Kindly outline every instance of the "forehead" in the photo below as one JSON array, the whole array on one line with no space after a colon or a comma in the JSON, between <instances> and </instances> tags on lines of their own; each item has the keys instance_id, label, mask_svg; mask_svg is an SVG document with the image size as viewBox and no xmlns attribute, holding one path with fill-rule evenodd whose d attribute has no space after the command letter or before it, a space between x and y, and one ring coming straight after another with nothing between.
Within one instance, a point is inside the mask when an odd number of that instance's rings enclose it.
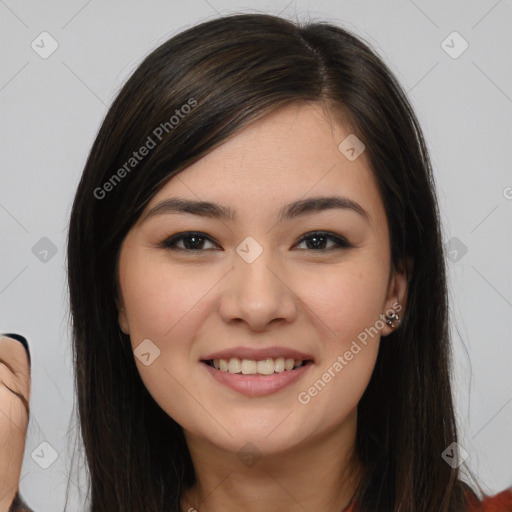
<instances>
[{"instance_id":1,"label":"forehead","mask_svg":"<svg viewBox=\"0 0 512 512\"><path fill-rule=\"evenodd\" d=\"M197 200L213 201L227 206L236 211L254 216L260 211L278 211L283 204L312 196L329 195L342 195L364 204L371 217L377 220L384 214L382 202L372 171L364 152L355 160L349 159L339 147L349 136L354 137L348 125L344 123L338 115L332 115L318 103L295 103L278 109L247 126L199 160L174 176L160 189L147 206L146 211L167 197L179 196Z\"/></svg>"}]
</instances>

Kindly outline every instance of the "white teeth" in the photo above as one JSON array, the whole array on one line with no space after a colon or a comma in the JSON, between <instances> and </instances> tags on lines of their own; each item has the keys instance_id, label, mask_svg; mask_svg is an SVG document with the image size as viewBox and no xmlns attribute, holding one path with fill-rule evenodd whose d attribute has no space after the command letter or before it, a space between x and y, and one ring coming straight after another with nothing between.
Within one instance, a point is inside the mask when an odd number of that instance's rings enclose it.
<instances>
[{"instance_id":1,"label":"white teeth","mask_svg":"<svg viewBox=\"0 0 512 512\"><path fill-rule=\"evenodd\" d=\"M241 369L241 363L240 359L236 358L232 358L229 360L228 367L228 371L231 373L239 373Z\"/></svg>"},{"instance_id":2,"label":"white teeth","mask_svg":"<svg viewBox=\"0 0 512 512\"><path fill-rule=\"evenodd\" d=\"M216 369L227 372L248 375L260 374L263 375L270 375L275 372L280 373L284 371L290 371L303 365L304 360L295 360L291 358L287 358L279 357L275 359L271 358L260 360L240 359L235 357L228 360L224 359L217 359L213 360L213 365Z\"/></svg>"},{"instance_id":3,"label":"white teeth","mask_svg":"<svg viewBox=\"0 0 512 512\"><path fill-rule=\"evenodd\" d=\"M269 375L274 373L274 363L273 359L269 358L268 359L260 361L257 362L257 373L265 375Z\"/></svg>"},{"instance_id":4,"label":"white teeth","mask_svg":"<svg viewBox=\"0 0 512 512\"><path fill-rule=\"evenodd\" d=\"M244 374L256 374L257 372L257 362L254 360L243 359L241 363L241 372Z\"/></svg>"},{"instance_id":5,"label":"white teeth","mask_svg":"<svg viewBox=\"0 0 512 512\"><path fill-rule=\"evenodd\" d=\"M278 357L280 358L275 359L274 364L274 371L278 373L283 372L285 369L285 361L283 357Z\"/></svg>"}]
</instances>

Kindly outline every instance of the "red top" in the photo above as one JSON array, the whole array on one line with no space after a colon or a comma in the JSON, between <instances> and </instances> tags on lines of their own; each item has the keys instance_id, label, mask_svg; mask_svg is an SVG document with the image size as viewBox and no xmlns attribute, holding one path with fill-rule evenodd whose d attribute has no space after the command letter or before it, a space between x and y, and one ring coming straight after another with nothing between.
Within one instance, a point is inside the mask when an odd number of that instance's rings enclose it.
<instances>
[{"instance_id":1,"label":"red top","mask_svg":"<svg viewBox=\"0 0 512 512\"><path fill-rule=\"evenodd\" d=\"M470 507L469 512L512 512L512 489L507 489L494 496L485 496L481 502L479 502L474 498L470 497Z\"/></svg>"},{"instance_id":2,"label":"red top","mask_svg":"<svg viewBox=\"0 0 512 512\"><path fill-rule=\"evenodd\" d=\"M512 488L503 491L494 496L485 496L482 501L478 501L475 497L469 495L469 507L468 512L512 512ZM345 512L354 512L355 503L353 503Z\"/></svg>"}]
</instances>

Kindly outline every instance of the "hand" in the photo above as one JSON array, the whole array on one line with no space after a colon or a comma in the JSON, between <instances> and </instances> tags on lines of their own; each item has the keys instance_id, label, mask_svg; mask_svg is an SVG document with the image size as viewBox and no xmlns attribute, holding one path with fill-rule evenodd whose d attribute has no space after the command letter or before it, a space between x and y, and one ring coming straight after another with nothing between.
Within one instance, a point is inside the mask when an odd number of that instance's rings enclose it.
<instances>
[{"instance_id":1,"label":"hand","mask_svg":"<svg viewBox=\"0 0 512 512\"><path fill-rule=\"evenodd\" d=\"M30 361L28 351L19 340L0 334L0 512L10 512L13 502L17 497L29 418L30 382Z\"/></svg>"}]
</instances>

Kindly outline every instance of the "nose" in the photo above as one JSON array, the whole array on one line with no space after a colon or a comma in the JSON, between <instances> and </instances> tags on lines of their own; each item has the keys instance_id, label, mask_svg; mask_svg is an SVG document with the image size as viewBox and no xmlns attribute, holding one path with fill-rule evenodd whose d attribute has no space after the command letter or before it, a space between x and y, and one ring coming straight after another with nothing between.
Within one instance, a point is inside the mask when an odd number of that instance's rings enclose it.
<instances>
[{"instance_id":1,"label":"nose","mask_svg":"<svg viewBox=\"0 0 512 512\"><path fill-rule=\"evenodd\" d=\"M245 323L252 331L265 331L269 329L271 323L290 323L294 321L297 315L298 298L292 288L293 283L288 282L286 274L270 257L268 251L264 251L253 263L248 263L241 258L236 258L233 267L226 277L219 310L220 315L225 322L230 324Z\"/></svg>"}]
</instances>

